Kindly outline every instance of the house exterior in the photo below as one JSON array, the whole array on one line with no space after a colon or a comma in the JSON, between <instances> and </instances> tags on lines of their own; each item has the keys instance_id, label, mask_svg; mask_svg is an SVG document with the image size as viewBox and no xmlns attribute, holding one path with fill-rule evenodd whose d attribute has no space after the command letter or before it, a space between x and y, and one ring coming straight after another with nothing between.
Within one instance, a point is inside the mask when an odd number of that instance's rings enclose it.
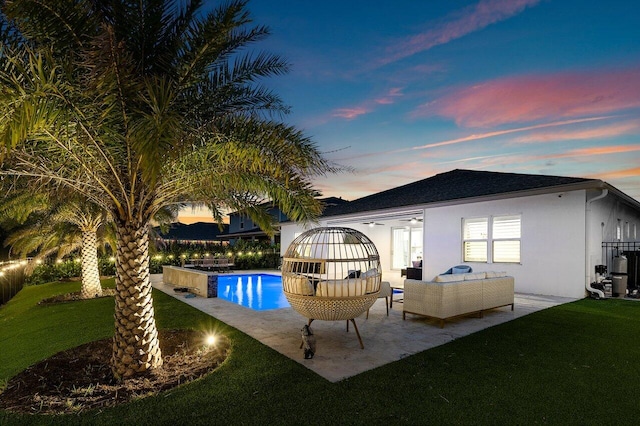
<instances>
[{"instance_id":1,"label":"house exterior","mask_svg":"<svg viewBox=\"0 0 640 426\"><path fill-rule=\"evenodd\" d=\"M357 229L366 234L376 245L380 254L384 281L403 282L405 269L422 260L422 278L429 281L453 266L463 264L470 266L476 271L504 271L515 277L516 292L581 298L586 295L586 286L595 280L595 265L606 264L601 243L609 241L637 241L640 224L640 203L607 183L598 179L462 170L455 170L326 209L319 226L343 226ZM283 254L291 241L305 229L299 223L281 223L281 249Z\"/></svg>"},{"instance_id":2,"label":"house exterior","mask_svg":"<svg viewBox=\"0 0 640 426\"><path fill-rule=\"evenodd\" d=\"M272 243L280 243L280 236L279 229L276 225L276 233L272 236L268 236L247 214L237 211L229 214L229 224L228 231L218 237L222 239L229 240L232 245L235 240L246 239L253 241L269 241ZM278 224L289 220L287 216L277 205L268 202L262 205L272 217L274 222ZM320 200L328 208L347 202L337 197L329 197Z\"/></svg>"}]
</instances>

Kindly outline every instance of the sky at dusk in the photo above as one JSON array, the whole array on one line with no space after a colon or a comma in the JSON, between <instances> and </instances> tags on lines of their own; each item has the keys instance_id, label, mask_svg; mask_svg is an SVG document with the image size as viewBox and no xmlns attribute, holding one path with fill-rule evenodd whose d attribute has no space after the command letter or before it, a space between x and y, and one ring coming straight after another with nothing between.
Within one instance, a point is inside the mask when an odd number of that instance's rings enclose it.
<instances>
[{"instance_id":1,"label":"sky at dusk","mask_svg":"<svg viewBox=\"0 0 640 426\"><path fill-rule=\"evenodd\" d=\"M250 0L248 6L255 23L271 27L272 35L255 47L284 56L291 64L290 74L264 80L292 109L283 120L302 129L330 160L356 168L352 173L342 173L314 181L325 196L339 196L351 200L457 168L597 178L608 182L640 200L640 1L554 0L406 1L364 1Z\"/></svg>"}]
</instances>

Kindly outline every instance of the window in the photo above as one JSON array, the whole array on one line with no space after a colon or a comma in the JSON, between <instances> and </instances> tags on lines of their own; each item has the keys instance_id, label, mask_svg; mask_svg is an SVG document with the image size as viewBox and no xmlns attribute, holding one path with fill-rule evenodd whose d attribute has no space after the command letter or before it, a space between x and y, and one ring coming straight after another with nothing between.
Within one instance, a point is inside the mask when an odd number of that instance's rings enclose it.
<instances>
[{"instance_id":1,"label":"window","mask_svg":"<svg viewBox=\"0 0 640 426\"><path fill-rule=\"evenodd\" d=\"M620 241L622 240L621 221L620 219L617 219L616 232L616 240Z\"/></svg>"},{"instance_id":2,"label":"window","mask_svg":"<svg viewBox=\"0 0 640 426\"><path fill-rule=\"evenodd\" d=\"M494 217L492 234L493 240L493 262L500 263L520 263L520 239L521 225L520 216L504 216L502 217Z\"/></svg>"},{"instance_id":3,"label":"window","mask_svg":"<svg viewBox=\"0 0 640 426\"><path fill-rule=\"evenodd\" d=\"M488 218L476 218L474 219L464 219L463 250L464 254L463 257L464 261L471 262L487 262L487 250L488 228Z\"/></svg>"},{"instance_id":4,"label":"window","mask_svg":"<svg viewBox=\"0 0 640 426\"><path fill-rule=\"evenodd\" d=\"M521 215L510 215L480 218L463 219L463 261L468 262L488 262L489 257L492 263L519 263L521 250Z\"/></svg>"}]
</instances>

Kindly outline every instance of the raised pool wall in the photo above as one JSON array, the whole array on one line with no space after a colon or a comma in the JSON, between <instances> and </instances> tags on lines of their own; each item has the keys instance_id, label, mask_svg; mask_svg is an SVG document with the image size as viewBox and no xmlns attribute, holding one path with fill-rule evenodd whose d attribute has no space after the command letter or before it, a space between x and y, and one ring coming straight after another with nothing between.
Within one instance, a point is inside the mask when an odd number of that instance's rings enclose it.
<instances>
[{"instance_id":1,"label":"raised pool wall","mask_svg":"<svg viewBox=\"0 0 640 426\"><path fill-rule=\"evenodd\" d=\"M163 266L163 282L174 287L183 287L187 289L198 296L209 298L214 298L218 296L218 274L213 272L194 270L189 268L185 268L174 266Z\"/></svg>"}]
</instances>

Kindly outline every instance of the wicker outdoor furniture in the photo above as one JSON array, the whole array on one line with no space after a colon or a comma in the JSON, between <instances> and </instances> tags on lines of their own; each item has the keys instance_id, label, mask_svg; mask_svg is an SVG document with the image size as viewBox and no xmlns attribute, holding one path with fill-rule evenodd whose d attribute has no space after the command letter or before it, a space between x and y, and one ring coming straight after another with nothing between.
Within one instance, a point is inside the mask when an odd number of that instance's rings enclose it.
<instances>
[{"instance_id":1,"label":"wicker outdoor furniture","mask_svg":"<svg viewBox=\"0 0 640 426\"><path fill-rule=\"evenodd\" d=\"M514 307L514 278L501 273L488 272L452 275L440 275L433 281L405 280L404 287L403 320L407 318L405 314L410 313L440 319L440 328L444 327L445 320L466 315L475 314L482 316L483 312L491 309L510 305L512 311Z\"/></svg>"},{"instance_id":2,"label":"wicker outdoor furniture","mask_svg":"<svg viewBox=\"0 0 640 426\"><path fill-rule=\"evenodd\" d=\"M353 325L361 347L365 349L356 324L355 318L368 310L379 296L381 281L381 271L379 255L375 246L364 234L351 228L335 227L323 227L310 230L297 237L290 245L284 255L282 267L283 291L292 308L308 319L308 324L315 320L335 321L347 320L347 332L350 321Z\"/></svg>"}]
</instances>

